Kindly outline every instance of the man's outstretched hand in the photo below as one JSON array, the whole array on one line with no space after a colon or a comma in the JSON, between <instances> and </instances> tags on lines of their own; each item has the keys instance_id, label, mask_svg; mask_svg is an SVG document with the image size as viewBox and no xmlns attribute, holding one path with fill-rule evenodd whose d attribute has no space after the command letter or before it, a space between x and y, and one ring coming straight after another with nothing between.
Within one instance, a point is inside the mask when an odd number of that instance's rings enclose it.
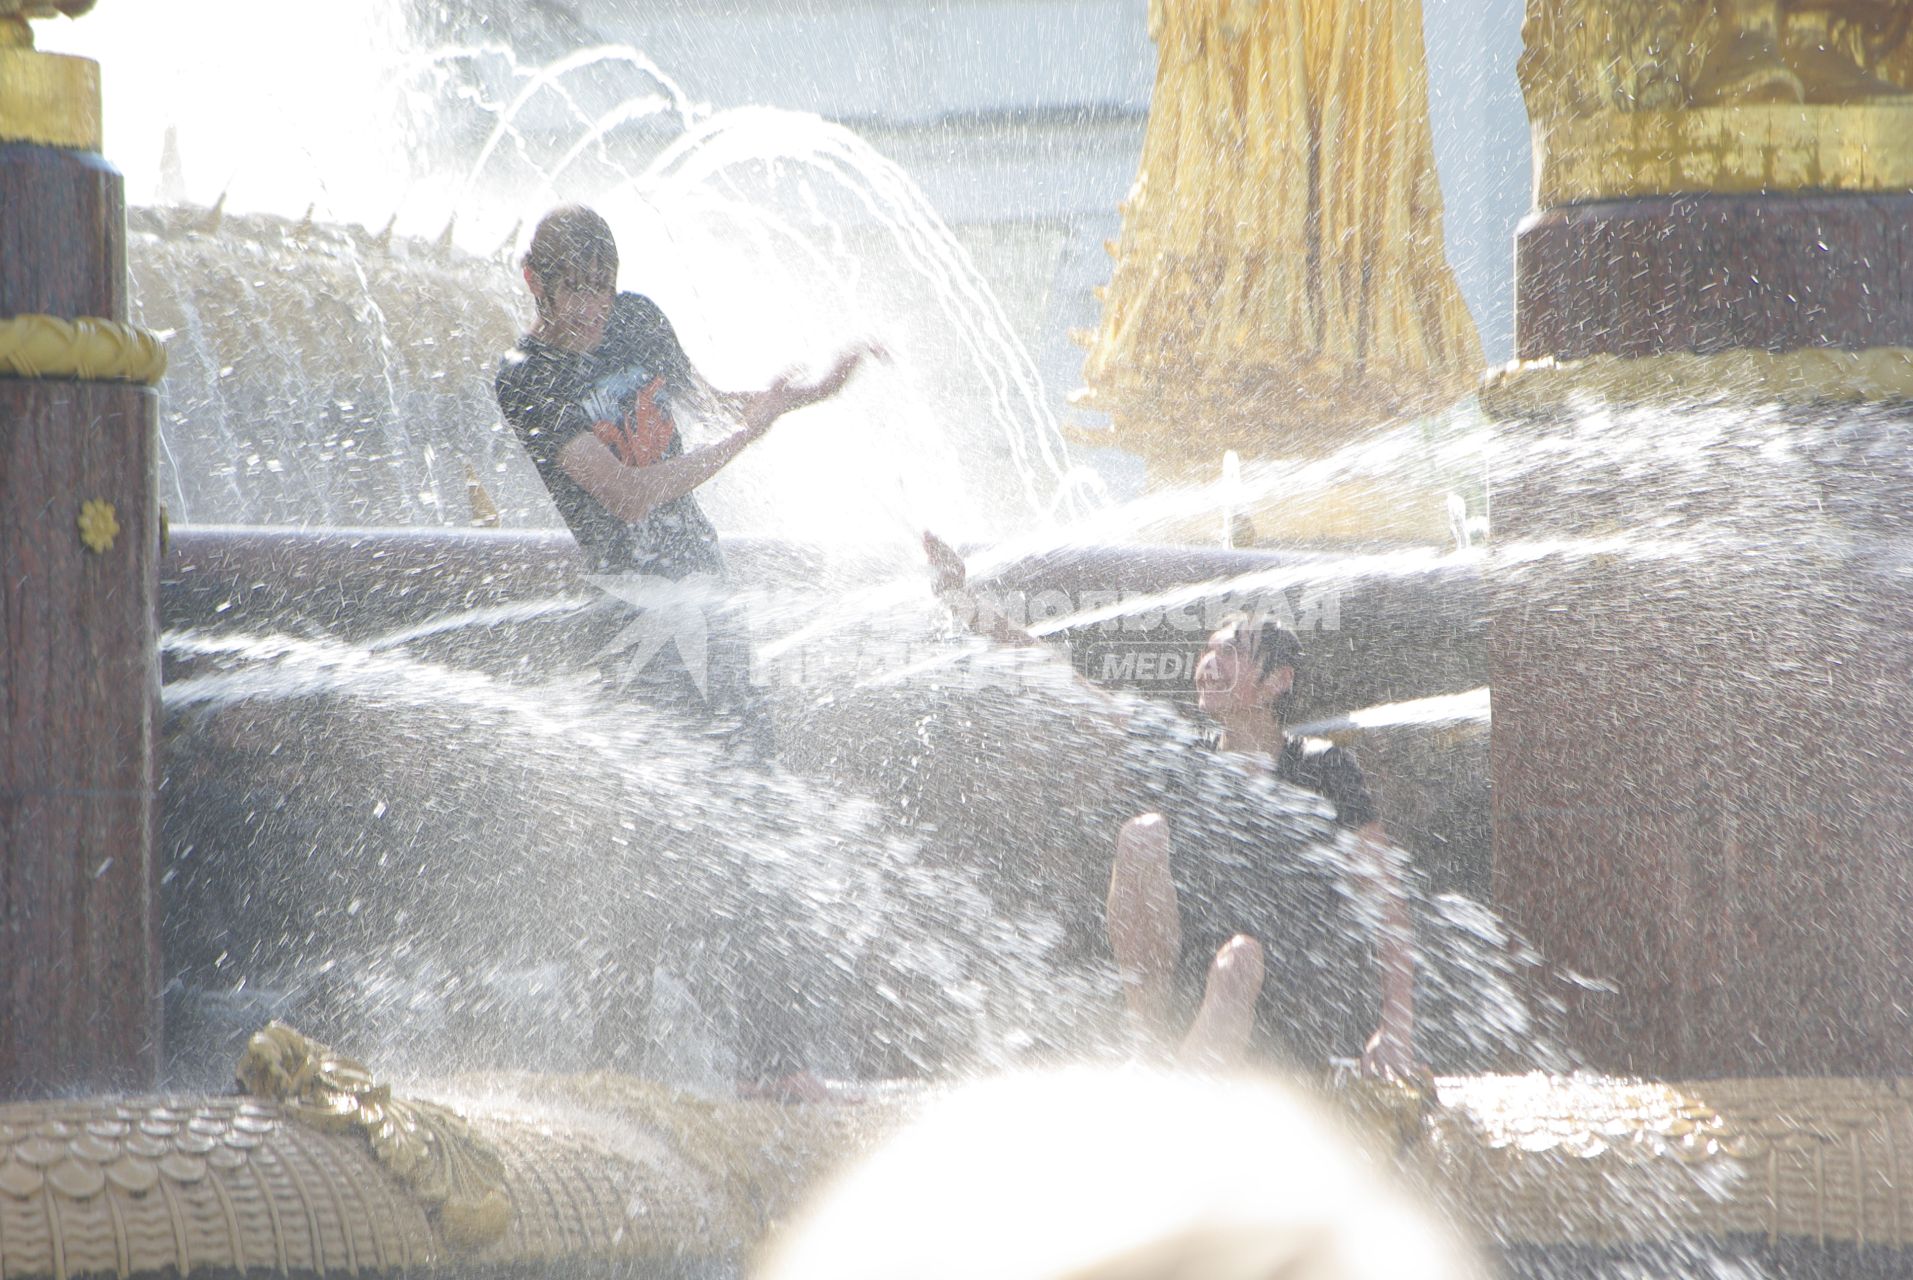
<instances>
[{"instance_id":1,"label":"man's outstretched hand","mask_svg":"<svg viewBox=\"0 0 1913 1280\"><path fill-rule=\"evenodd\" d=\"M795 370L788 371L778 377L768 389L752 397L746 409L746 421L751 428L760 433L782 415L830 398L837 394L867 357L888 362L889 354L882 344L867 340L847 348L828 372L816 381L807 383L799 381Z\"/></svg>"},{"instance_id":2,"label":"man's outstretched hand","mask_svg":"<svg viewBox=\"0 0 1913 1280\"><path fill-rule=\"evenodd\" d=\"M849 347L840 355L830 371L815 383L797 388L800 395L800 405L813 403L835 396L866 358L872 358L886 363L890 353L879 343L867 340Z\"/></svg>"}]
</instances>

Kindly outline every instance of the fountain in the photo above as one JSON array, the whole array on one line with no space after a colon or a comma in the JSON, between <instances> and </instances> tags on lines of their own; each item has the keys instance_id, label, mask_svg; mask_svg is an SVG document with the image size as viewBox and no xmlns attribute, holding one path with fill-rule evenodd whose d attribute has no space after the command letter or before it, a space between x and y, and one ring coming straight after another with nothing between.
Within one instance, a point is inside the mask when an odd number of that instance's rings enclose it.
<instances>
[{"instance_id":1,"label":"fountain","mask_svg":"<svg viewBox=\"0 0 1913 1280\"><path fill-rule=\"evenodd\" d=\"M1479 434L1369 424L1453 398L1479 349L1438 253L1378 278L1303 242L1286 266L1252 229L1324 232L1341 188L1319 160L1325 119L1356 81L1335 43L1392 49L1400 97L1368 132L1401 145L1388 166L1344 165L1413 244L1439 240L1413 3L1364 6L1360 41L1330 5L1156 5L1163 85L1089 370L1096 401L1161 476L1185 485L1234 447L1229 510L1286 536L1331 513L1302 550L1094 547L1119 521L1199 528L1216 500L1184 489L1028 536L989 575L1088 675L1176 697L1207 613L1237 598L1283 607L1329 640L1298 717L1362 742L1417 859L1459 851L1434 877L1504 911L1547 963L1536 966L1478 902L1432 899L1426 971L1482 1015L1430 1049L1447 1074L1430 1091L1346 1089L1342 1098L1522 1273L1633 1266L1678 1275L1730 1258L1839 1275L1903 1262L1908 1110L1890 1079L1904 1053L1897 964L1893 843L1909 816L1897 745L1913 681L1890 635L1905 583L1895 402L1907 397L1903 295L1855 285L1852 262L1899 263L1904 57L1892 5L1719 4L1707 9L1530 0L1524 77L1537 132L1537 213L1519 238L1520 358L1483 392L1495 425L1493 547L1434 552L1416 549L1479 452ZM1085 952L1110 823L1135 807L1112 736L1059 673L926 642L871 663L849 640L897 636L897 581L784 537L740 540L737 577L773 628L762 649L825 668L772 686L789 778L732 778L700 743L656 750L675 730L526 668L572 644L581 602L567 540L543 531L171 529L164 558L152 482L154 345L127 322L117 241L70 242L76 226L119 228L117 180L98 158L89 72L28 51L27 23L56 5L0 0L0 191L49 213L0 226L0 356L6 435L0 555L33 571L7 581L9 742L46 742L45 758L3 757L8 883L1 1088L36 1100L0 1107L0 1275L673 1268L747 1251L822 1170L894 1124L916 1095L869 1080L1002 1064L1108 1038L1109 975ZM867 1084L859 1107L744 1101L590 1069L642 1070L707 1085L738 1046L698 1037L697 997L730 984L839 1039L808 1051ZM319 408L317 464L364 453L363 511L440 526L519 509L489 447L409 457L354 390ZM282 220L176 212L130 219L157 256L215 233L358 275L371 256L490 301L469 342L511 326L481 258ZM1270 150L1232 177L1255 216L1212 225L1182 184L1205 157L1187 119L1211 89ZM218 1095L231 1033L284 1011L403 1062L400 1085L281 1025L245 1039L238 1095ZM201 389L228 376L186 292L141 295ZM153 698L155 577L167 628L164 867L152 859ZM689 900L773 939L741 963L674 918ZM371 303L354 319L312 311L312 342L356 342L391 310ZM1684 1082L1478 1073L1572 1061ZM214 479L275 505L297 489L266 466ZM371 340L374 400L411 376ZM1793 850L1840 854L1844 874L1814 886ZM125 433L135 449L48 447L73 431ZM304 345L260 335L261 365L296 370ZM174 470L181 506L222 500L217 484ZM157 1098L161 972L175 1054ZM1314 34L1279 77L1282 14ZM1163 432L1164 419L1223 423L1215 441ZM638 786L616 765L650 749L659 761ZM1480 845L1493 776L1493 878ZM1534 1034L1554 1004L1564 1054ZM1296 387L1312 408L1266 428ZM1279 838L1310 844L1307 815L1290 815ZM1525 1009L1504 980L1529 971Z\"/></svg>"}]
</instances>

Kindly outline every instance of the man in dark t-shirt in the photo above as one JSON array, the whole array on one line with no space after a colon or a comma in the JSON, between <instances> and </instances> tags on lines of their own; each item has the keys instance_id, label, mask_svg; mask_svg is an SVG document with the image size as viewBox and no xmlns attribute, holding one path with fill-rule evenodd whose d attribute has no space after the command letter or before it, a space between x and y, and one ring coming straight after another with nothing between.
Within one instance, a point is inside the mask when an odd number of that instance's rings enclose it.
<instances>
[{"instance_id":1,"label":"man in dark t-shirt","mask_svg":"<svg viewBox=\"0 0 1913 1280\"><path fill-rule=\"evenodd\" d=\"M537 310L536 324L502 360L494 384L500 409L526 449L606 598L585 626L611 639L593 659L620 689L636 680L638 695L693 722L701 732L714 719L752 754L765 753L763 717L752 706L747 640L723 607L726 568L716 532L694 494L785 414L835 395L874 346L851 349L814 383L785 374L763 392L718 393L697 373L660 307L640 295L616 292L619 250L603 217L582 206L564 206L547 213L536 228L522 265ZM780 985L777 965L736 965L730 921L687 915L662 944L701 1008L736 1012L748 1075L760 1080L787 1071L776 1035L754 1033L789 1015L788 984ZM680 423L735 423L734 430L711 445L687 449ZM699 954L720 955L722 962L698 961Z\"/></svg>"},{"instance_id":2,"label":"man in dark t-shirt","mask_svg":"<svg viewBox=\"0 0 1913 1280\"><path fill-rule=\"evenodd\" d=\"M1364 776L1352 753L1328 743L1287 734L1280 711L1303 655L1299 637L1272 621L1237 614L1211 635L1197 669L1198 707L1217 728L1199 751L1159 750L1158 742L1186 743L1187 737L1138 733L1140 774L1158 778L1165 754L1173 759L1161 805L1173 818L1180 838L1172 857L1170 817L1155 811L1128 820L1119 834L1106 905L1106 926L1131 1018L1148 1037L1187 1061L1228 1064L1255 1046L1275 1056L1313 1064L1359 1051L1365 1073L1407 1076L1417 1072L1413 1043L1415 968L1407 900ZM923 539L938 593L952 600L965 624L1000 645L1033 646L1040 643L1001 612L965 595L966 569L960 553L928 532ZM1286 838L1279 853L1258 847L1257 833L1271 834L1271 818ZM1311 830L1308 850L1293 848L1298 825ZM1129 728L1130 714L1112 704L1112 711Z\"/></svg>"},{"instance_id":3,"label":"man in dark t-shirt","mask_svg":"<svg viewBox=\"0 0 1913 1280\"><path fill-rule=\"evenodd\" d=\"M719 710L743 673L742 640L716 627L698 595L721 587L726 570L715 531L694 493L786 413L834 396L872 348L852 348L822 379L806 384L786 374L763 392L717 393L697 374L663 312L646 297L615 293L619 254L608 224L590 208L564 205L540 220L524 262L524 276L537 308L537 323L501 361L495 389L502 412L520 438L603 589L656 620L655 636L627 627L626 636L641 646L623 666L625 680L650 663L668 639L676 651L674 687L695 686L680 710ZM716 443L688 451L679 430L679 415L737 421L737 429Z\"/></svg>"},{"instance_id":4,"label":"man in dark t-shirt","mask_svg":"<svg viewBox=\"0 0 1913 1280\"><path fill-rule=\"evenodd\" d=\"M1280 711L1303 653L1298 637L1276 623L1241 615L1226 622L1211 636L1195 671L1199 709L1218 726L1177 805L1176 825L1197 828L1171 856L1171 819L1155 812L1129 820L1119 834L1107 905L1107 927L1131 1012L1147 1034L1174 1043L1184 1060L1227 1063L1256 1043L1280 1056L1315 1062L1360 1048L1364 1071L1405 1076L1416 1071L1413 1043L1414 966L1406 905L1363 774L1352 755L1333 744L1288 735ZM1244 858L1229 854L1217 834L1252 831L1256 791L1272 783L1318 796L1353 848L1351 891L1375 904L1374 946L1352 916L1330 863ZM1184 1010L1197 994L1201 998L1192 1023ZM1271 947L1280 951L1273 973L1266 964Z\"/></svg>"},{"instance_id":5,"label":"man in dark t-shirt","mask_svg":"<svg viewBox=\"0 0 1913 1280\"><path fill-rule=\"evenodd\" d=\"M565 447L588 432L626 467L646 467L684 455L675 409L715 400L699 382L666 317L649 298L627 293L614 297L600 342L590 351L567 350L528 333L501 364L496 381L497 399L596 574L645 572L678 581L695 572L722 577L724 565L715 530L690 491L655 504L637 521L621 519L589 492L560 459Z\"/></svg>"}]
</instances>

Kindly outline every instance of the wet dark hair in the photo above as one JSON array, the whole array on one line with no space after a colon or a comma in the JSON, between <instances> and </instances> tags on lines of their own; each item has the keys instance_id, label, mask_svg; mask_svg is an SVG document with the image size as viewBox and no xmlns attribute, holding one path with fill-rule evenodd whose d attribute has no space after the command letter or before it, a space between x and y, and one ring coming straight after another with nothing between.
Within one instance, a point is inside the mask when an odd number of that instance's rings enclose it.
<instances>
[{"instance_id":1,"label":"wet dark hair","mask_svg":"<svg viewBox=\"0 0 1913 1280\"><path fill-rule=\"evenodd\" d=\"M585 205L562 205L548 212L538 223L523 261L525 269L541 284L548 282L592 283L608 274L614 284L619 260L615 238L604 217Z\"/></svg>"},{"instance_id":2,"label":"wet dark hair","mask_svg":"<svg viewBox=\"0 0 1913 1280\"><path fill-rule=\"evenodd\" d=\"M1299 671L1306 656L1298 635L1266 616L1239 611L1223 617L1216 631L1232 630L1246 642L1255 655L1258 678L1265 678L1278 667L1286 666Z\"/></svg>"}]
</instances>

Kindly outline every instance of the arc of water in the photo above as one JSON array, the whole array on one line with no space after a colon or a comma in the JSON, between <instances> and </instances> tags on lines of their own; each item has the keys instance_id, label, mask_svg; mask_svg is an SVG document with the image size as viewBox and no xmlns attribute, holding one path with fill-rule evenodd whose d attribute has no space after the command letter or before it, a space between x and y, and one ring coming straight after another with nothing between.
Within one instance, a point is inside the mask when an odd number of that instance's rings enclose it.
<instances>
[{"instance_id":1,"label":"arc of water","mask_svg":"<svg viewBox=\"0 0 1913 1280\"><path fill-rule=\"evenodd\" d=\"M591 147L599 143L622 125L657 114L660 109L673 105L663 94L628 99L593 122L582 137L568 149L544 175L534 205L541 207L548 202L560 178Z\"/></svg>"},{"instance_id":2,"label":"arc of water","mask_svg":"<svg viewBox=\"0 0 1913 1280\"><path fill-rule=\"evenodd\" d=\"M926 279L934 281L944 314L953 320L984 375L997 417L1024 481L1028 501L1040 512L1047 504L1030 482L1030 458L1024 437L1015 428L1019 395L1029 416L1038 451L1053 481L1059 482L1067 467L1051 450L1050 436L1061 437L1043 401L1040 378L1012 334L995 296L983 284L971 260L901 169L881 170L885 192L916 215L901 223L885 220L902 247L912 251L912 263ZM860 160L847 163L842 156L833 157L832 169L851 190L857 190L845 172L860 172ZM967 315L982 315L989 331L979 332L976 325L963 323ZM878 216L882 216L876 202L858 192L859 199Z\"/></svg>"},{"instance_id":3,"label":"arc of water","mask_svg":"<svg viewBox=\"0 0 1913 1280\"><path fill-rule=\"evenodd\" d=\"M562 79L573 72L608 61L624 61L648 77L663 90L683 129L691 129L699 111L680 86L641 50L626 44L595 46L572 53L534 72L500 115L463 180L455 205L462 208L496 149L511 132L519 114L542 89L560 86ZM591 125L591 121L568 93L562 95L582 124ZM513 75L522 72L515 56L506 51Z\"/></svg>"},{"instance_id":4,"label":"arc of water","mask_svg":"<svg viewBox=\"0 0 1913 1280\"><path fill-rule=\"evenodd\" d=\"M392 353L394 345L385 313L377 302L361 256L356 247L348 242L344 254L360 290L365 314L370 316L380 372L390 413L390 431L406 459L416 458L423 464L430 492L436 500L433 514L439 524L445 521L448 505L435 451L429 443L421 450L416 448L408 423L411 415L401 395L399 380L394 371ZM408 484L403 496L408 507L416 507L421 500Z\"/></svg>"},{"instance_id":5,"label":"arc of water","mask_svg":"<svg viewBox=\"0 0 1913 1280\"><path fill-rule=\"evenodd\" d=\"M1033 487L1027 443L1013 425L1019 416L1012 401L1020 395L1027 409L1041 458L1055 482L1070 472L1066 460L1058 458L1062 437L1041 398L1040 377L1013 338L999 305L984 286L968 256L906 173L847 130L812 116L758 107L724 112L678 138L648 169L644 180L654 194L664 197L711 182L726 169L776 156L796 159L830 176L888 230L912 266L934 289L941 309L978 362L994 410L1020 474L1031 510L1048 512L1051 503ZM791 158L786 148L793 124L805 129L809 152ZM966 316L982 315L989 331L980 334ZM775 131L781 144L767 151L760 139Z\"/></svg>"},{"instance_id":6,"label":"arc of water","mask_svg":"<svg viewBox=\"0 0 1913 1280\"><path fill-rule=\"evenodd\" d=\"M1280 593L1299 586L1320 584L1327 574L1344 583L1375 577L1412 577L1449 564L1481 558L1479 550L1461 554L1441 548L1423 548L1338 558L1330 563L1317 561L1261 567L1242 574L1174 587L1027 623L1027 632L1040 638L1135 615L1179 610L1213 600ZM868 620L873 613L915 607L927 599L920 574L911 573L839 598L830 612L819 611L795 631L760 646L764 657L770 659L830 637L851 624ZM1057 551L1084 540L1073 536L1066 541L1036 535L998 547L973 560L972 571L979 579L1016 560ZM960 651L909 666L910 673L961 660ZM1206 487L1181 491L1182 500L1211 501ZM874 677L879 680L896 678L894 671Z\"/></svg>"},{"instance_id":7,"label":"arc of water","mask_svg":"<svg viewBox=\"0 0 1913 1280\"><path fill-rule=\"evenodd\" d=\"M1458 555L1449 548L1431 547L1336 559L1330 571L1320 562L1262 568L1234 577L1174 588L1032 623L1031 634L1047 636L1139 613L1180 609L1221 596L1275 592L1320 581L1326 571L1341 580L1390 575L1415 575L1444 564L1480 558L1479 548ZM1041 530L997 544L969 558L972 577L979 581L1015 562L1079 546L1123 541L1159 522L1177 522L1216 505L1216 484L1204 483L1157 491L1081 518L1059 539L1053 530ZM1308 492L1362 472L1388 472L1421 437L1420 424L1406 424L1384 437L1349 445L1330 457L1298 463L1280 461L1236 467L1236 498L1243 505L1278 492ZM878 609L901 608L924 599L921 577L913 575L871 587L844 611L814 617L806 625L765 647L769 657L824 639ZM1472 454L1487 447L1486 431L1454 442L1451 448ZM960 654L930 661L957 661Z\"/></svg>"},{"instance_id":8,"label":"arc of water","mask_svg":"<svg viewBox=\"0 0 1913 1280\"><path fill-rule=\"evenodd\" d=\"M167 278L172 299L179 308L181 335L201 368L216 373L226 361L226 355L215 341L201 307L203 280L187 280L169 252L160 251L150 258L151 268ZM225 441L224 453L233 459L241 455L237 433L240 429L223 395L216 393L210 401L191 406L197 430ZM183 523L196 518L186 486L186 472L178 467L165 431L159 433L174 467L174 487L180 507L170 518ZM252 505L237 466L229 464L214 473L223 477L234 507L243 510ZM336 519L336 508L330 488L322 485L312 488L321 505L321 521L330 524ZM162 414L175 413L167 384L160 387ZM244 314L261 314L263 309L254 307ZM186 361L175 357L176 367L184 367ZM214 420L209 423L205 420L209 410ZM302 458L294 461L303 468Z\"/></svg>"},{"instance_id":9,"label":"arc of water","mask_svg":"<svg viewBox=\"0 0 1913 1280\"><path fill-rule=\"evenodd\" d=\"M633 183L643 190L687 192L712 182L729 167L766 158L760 139L773 132L787 142L795 120L802 124L806 152L795 157L849 192L888 232L909 263L929 285L960 346L976 364L978 379L1032 512L1046 520L1077 515L1098 491L1069 460L1057 426L1042 398L1041 379L964 251L908 176L849 131L820 120L766 109L743 109L706 122L680 85L640 50L630 45L608 44L580 50L528 73L503 46L431 50L407 59L394 73L402 76L461 60L501 59L520 84L502 109L461 183L453 210L462 208L533 100L550 90L587 129L552 166L540 168L539 198L548 198L567 172L622 125L670 112L684 133ZM628 65L644 75L660 91L629 98L593 120L566 86L574 74L608 63ZM776 235L775 222L759 216L754 227L759 237ZM803 235L785 233L784 243L809 246Z\"/></svg>"},{"instance_id":10,"label":"arc of water","mask_svg":"<svg viewBox=\"0 0 1913 1280\"><path fill-rule=\"evenodd\" d=\"M1219 488L1214 480L1157 489L1123 503L1089 511L1075 519L1060 542L1053 531L1039 530L998 543L988 552L991 567L1073 545L1147 542L1147 531L1166 525L1178 525L1218 504ZM1393 428L1382 435L1349 444L1328 457L1299 460L1279 458L1239 465L1235 493L1238 509L1245 509L1264 499L1320 493L1353 476L1395 474L1423 443L1424 425L1413 421ZM1485 427L1459 438L1444 448L1456 459L1484 454L1490 439ZM973 572L986 572L985 566L975 565Z\"/></svg>"},{"instance_id":11,"label":"arc of water","mask_svg":"<svg viewBox=\"0 0 1913 1280\"><path fill-rule=\"evenodd\" d=\"M1326 573L1342 584L1376 577L1413 577L1462 559L1479 559L1479 551L1460 556L1451 552L1428 549L1341 558L1330 564L1283 565L1122 598L1117 601L1025 623L1028 634L1041 638L1138 615L1175 612L1211 602L1282 593L1299 586L1321 584ZM907 608L924 600L922 582L913 575L868 587L828 615L818 615L792 633L761 646L765 659L776 659L800 647L826 639L856 621L865 621L875 612ZM948 648L875 671L857 682L863 687L883 687L955 666L971 656L970 648ZM1403 724L1411 712L1425 719L1457 715L1473 706L1457 700L1428 700L1428 706L1390 708ZM1461 698L1485 698L1485 694L1467 694ZM1015 558L992 555L993 562Z\"/></svg>"},{"instance_id":12,"label":"arc of water","mask_svg":"<svg viewBox=\"0 0 1913 1280\"><path fill-rule=\"evenodd\" d=\"M1207 601L1284 592L1296 586L1319 584L1331 572L1336 582L1347 583L1369 578L1417 576L1458 561L1456 553L1433 550L1414 550L1345 557L1330 562L1281 565L1137 596L1037 622L1033 620L1027 630L1041 637L1142 613L1171 612Z\"/></svg>"},{"instance_id":13,"label":"arc of water","mask_svg":"<svg viewBox=\"0 0 1913 1280\"><path fill-rule=\"evenodd\" d=\"M1043 425L1055 430L1055 422L1043 404L1040 379L1018 343L1009 337L1008 323L993 295L983 284L968 254L943 227L939 218L928 233L885 219L902 247L920 250L910 255L911 265L934 284L945 315L952 319L984 376L994 411L1025 486L1025 497L1034 510L1046 511L1067 468L1053 453ZM1031 481L1029 451L1023 435L1014 426L1019 415L1014 400L1020 394L1033 421L1031 434L1054 483L1047 501ZM977 309L995 329L995 333L978 333L974 325L965 324L966 305ZM935 270L939 255L957 270L945 274ZM859 199L873 214L882 215L877 203L859 194ZM847 167L833 162L832 171L845 179ZM926 202L920 210L935 219ZM992 346L1002 362L992 358Z\"/></svg>"},{"instance_id":14,"label":"arc of water","mask_svg":"<svg viewBox=\"0 0 1913 1280\"><path fill-rule=\"evenodd\" d=\"M689 214L724 218L749 240L766 259L785 261L793 254L800 256L823 280L835 283L837 264L814 243L772 212L744 198L741 193L735 199L703 201L694 194L673 207ZM846 302L855 295L852 284L847 282L835 292L837 298ZM664 220L667 236L669 232L668 220Z\"/></svg>"}]
</instances>

